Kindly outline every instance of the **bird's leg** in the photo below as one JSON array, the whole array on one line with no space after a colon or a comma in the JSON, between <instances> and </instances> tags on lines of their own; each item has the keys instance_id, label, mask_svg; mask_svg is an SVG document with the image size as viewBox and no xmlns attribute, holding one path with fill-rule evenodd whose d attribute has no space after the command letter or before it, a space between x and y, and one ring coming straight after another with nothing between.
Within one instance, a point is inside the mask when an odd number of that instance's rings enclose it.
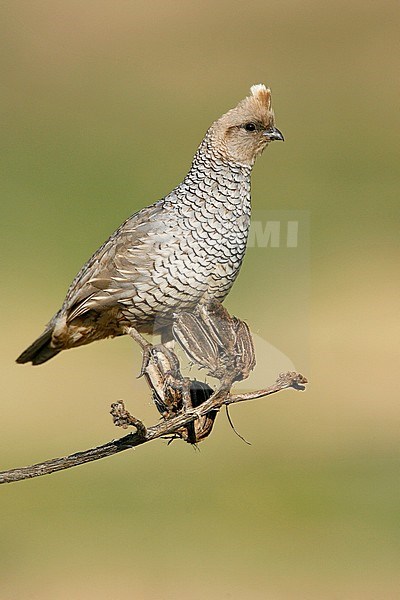
<instances>
[{"instance_id":1,"label":"bird's leg","mask_svg":"<svg viewBox=\"0 0 400 600\"><path fill-rule=\"evenodd\" d=\"M128 335L138 343L142 350L143 355L142 358L142 363L139 375L138 377L142 377L145 373L146 367L150 359L150 351L152 346L134 327L130 326L124 329L124 333Z\"/></svg>"},{"instance_id":2,"label":"bird's leg","mask_svg":"<svg viewBox=\"0 0 400 600\"><path fill-rule=\"evenodd\" d=\"M128 326L124 328L124 333L128 335L137 342L140 346L142 350L146 350L151 345L135 328L131 326Z\"/></svg>"},{"instance_id":3,"label":"bird's leg","mask_svg":"<svg viewBox=\"0 0 400 600\"><path fill-rule=\"evenodd\" d=\"M183 403L182 398L182 387L184 379L180 372L179 360L173 351L161 344L152 346L147 349L143 364L143 373L152 391L155 404L160 413L166 418L177 414L182 408Z\"/></svg>"},{"instance_id":4,"label":"bird's leg","mask_svg":"<svg viewBox=\"0 0 400 600\"><path fill-rule=\"evenodd\" d=\"M183 403L183 388L185 379L181 374L179 361L175 353L163 344L154 346L151 353L154 360L153 368L160 374L160 385L162 388L158 394L161 399L161 406L165 409L160 411L167 418L172 415L176 415L182 409Z\"/></svg>"},{"instance_id":5,"label":"bird's leg","mask_svg":"<svg viewBox=\"0 0 400 600\"><path fill-rule=\"evenodd\" d=\"M195 444L207 437L211 431L218 411L212 411L204 416L200 414L200 406L202 402L209 398L213 391L210 387L201 382L193 381L189 378L182 376L178 358L172 348L174 341L171 336L162 336L163 344L152 345L139 334L135 328L130 327L125 331L142 347L143 357L142 372L152 391L155 404L158 410L165 419L175 416L181 412L194 417L194 421L181 428L178 433L182 438L190 443Z\"/></svg>"}]
</instances>

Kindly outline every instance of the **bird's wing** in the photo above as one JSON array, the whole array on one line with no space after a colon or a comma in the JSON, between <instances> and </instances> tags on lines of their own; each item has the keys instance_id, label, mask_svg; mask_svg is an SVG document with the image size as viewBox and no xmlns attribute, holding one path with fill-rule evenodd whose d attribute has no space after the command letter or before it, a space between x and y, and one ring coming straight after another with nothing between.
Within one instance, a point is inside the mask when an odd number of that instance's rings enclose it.
<instances>
[{"instance_id":1,"label":"bird's wing","mask_svg":"<svg viewBox=\"0 0 400 600\"><path fill-rule=\"evenodd\" d=\"M163 208L162 201L143 209L126 220L93 255L77 275L73 281L67 293L62 310L69 322L90 310L101 310L114 306L120 301L134 296L136 285L141 281L149 280L154 263L152 258L158 238L163 236L165 229L165 223L162 216Z\"/></svg>"}]
</instances>

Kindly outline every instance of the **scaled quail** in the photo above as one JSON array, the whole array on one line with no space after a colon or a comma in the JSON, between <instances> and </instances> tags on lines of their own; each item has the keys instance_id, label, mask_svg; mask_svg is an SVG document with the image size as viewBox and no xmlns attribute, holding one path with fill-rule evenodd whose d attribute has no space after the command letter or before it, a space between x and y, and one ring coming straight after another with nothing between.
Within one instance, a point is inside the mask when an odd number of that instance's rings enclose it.
<instances>
[{"instance_id":1,"label":"scaled quail","mask_svg":"<svg viewBox=\"0 0 400 600\"><path fill-rule=\"evenodd\" d=\"M283 136L274 124L270 90L262 84L251 86L250 95L212 124L196 152L190 170L182 182L166 197L130 216L94 254L73 280L62 306L48 324L41 336L18 357L17 362L37 365L45 362L63 350L134 331L142 333L160 333L164 342L171 338L173 317L177 310L190 310L200 302L209 299L223 301L235 281L244 257L250 222L250 175L256 158L272 140L283 140Z\"/></svg>"}]
</instances>

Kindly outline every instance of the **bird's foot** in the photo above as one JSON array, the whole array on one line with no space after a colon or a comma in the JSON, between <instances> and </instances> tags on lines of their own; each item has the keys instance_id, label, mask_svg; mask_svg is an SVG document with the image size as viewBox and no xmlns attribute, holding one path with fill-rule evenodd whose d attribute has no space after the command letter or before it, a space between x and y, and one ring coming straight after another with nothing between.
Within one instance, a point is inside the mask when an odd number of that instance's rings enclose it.
<instances>
[{"instance_id":1,"label":"bird's foot","mask_svg":"<svg viewBox=\"0 0 400 600\"><path fill-rule=\"evenodd\" d=\"M155 369L159 371L159 375L162 377L169 373L179 378L180 374L179 369L180 368L179 361L174 352L162 344L154 345L147 343L143 347L143 355L140 376L145 375L151 375L152 371Z\"/></svg>"},{"instance_id":2,"label":"bird's foot","mask_svg":"<svg viewBox=\"0 0 400 600\"><path fill-rule=\"evenodd\" d=\"M157 408L164 418L168 418L179 413L184 402L183 397L187 398L187 392L185 392L187 384L180 372L179 362L174 352L162 344L158 345L148 345L143 351L143 358L141 374L144 375L153 393L153 398Z\"/></svg>"},{"instance_id":3,"label":"bird's foot","mask_svg":"<svg viewBox=\"0 0 400 600\"><path fill-rule=\"evenodd\" d=\"M181 374L179 361L173 349L162 344L154 345L149 343L133 328L128 328L126 332L141 345L143 356L140 376L144 375L153 393L153 399L158 410L164 419L172 418L181 413L194 419L176 432L182 439L194 444L202 440L210 434L217 414L215 410L205 414L201 414L201 404L207 400L213 393L213 389L206 384L199 381L193 381ZM125 427L136 424L125 413L124 406L121 415L119 409L116 405L113 414L116 424Z\"/></svg>"}]
</instances>

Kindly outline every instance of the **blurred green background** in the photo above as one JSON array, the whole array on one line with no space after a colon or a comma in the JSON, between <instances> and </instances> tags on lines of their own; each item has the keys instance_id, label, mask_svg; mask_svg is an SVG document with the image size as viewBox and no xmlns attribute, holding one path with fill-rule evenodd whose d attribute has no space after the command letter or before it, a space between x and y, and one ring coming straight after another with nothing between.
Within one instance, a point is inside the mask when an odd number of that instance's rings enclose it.
<instances>
[{"instance_id":1,"label":"blurred green background","mask_svg":"<svg viewBox=\"0 0 400 600\"><path fill-rule=\"evenodd\" d=\"M297 254L288 272L287 254L250 249L240 276L225 306L250 323L252 330L290 359L312 381L306 393L287 392L230 409L236 426L253 444L247 447L233 433L221 413L212 436L195 451L186 444L158 441L112 458L44 478L0 487L0 597L6 599L107 599L120 597L151 599L394 600L400 597L399 477L398 320L399 293L398 250L399 208L399 73L398 2L289 0L235 2L2 0L0 7L2 86L2 242L1 349L2 383L0 452L2 469L29 464L102 443L118 435L108 414L110 402L124 397L133 413L150 425L158 419L143 382L136 379L141 354L128 339L108 341L65 353L40 368L16 366L13 359L31 342L61 303L70 280L92 252L133 211L161 197L181 180L208 124L246 95L250 85L261 81L271 85L278 127L285 133L286 144L274 144L257 163L253 178L253 210L298 211L310 216L310 253ZM257 382L271 383L267 354L258 353Z\"/></svg>"}]
</instances>

